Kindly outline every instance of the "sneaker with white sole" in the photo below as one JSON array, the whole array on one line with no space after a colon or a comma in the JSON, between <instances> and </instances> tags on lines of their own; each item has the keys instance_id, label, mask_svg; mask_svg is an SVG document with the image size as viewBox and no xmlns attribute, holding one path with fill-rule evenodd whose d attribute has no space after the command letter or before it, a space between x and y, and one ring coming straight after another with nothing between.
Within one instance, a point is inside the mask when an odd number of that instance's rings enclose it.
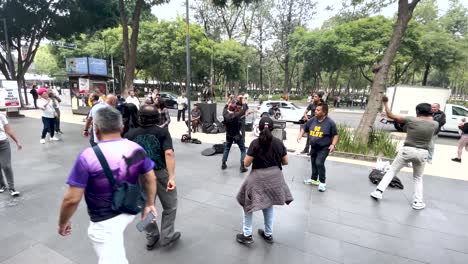
<instances>
[{"instance_id":1,"label":"sneaker with white sole","mask_svg":"<svg viewBox=\"0 0 468 264\"><path fill-rule=\"evenodd\" d=\"M412 208L416 210L421 210L425 208L426 206L427 205L423 202L414 201L412 205Z\"/></svg>"},{"instance_id":2,"label":"sneaker with white sole","mask_svg":"<svg viewBox=\"0 0 468 264\"><path fill-rule=\"evenodd\" d=\"M304 184L309 185L313 185L318 186L320 182L316 180L309 179L305 179L307 180L304 180Z\"/></svg>"},{"instance_id":3,"label":"sneaker with white sole","mask_svg":"<svg viewBox=\"0 0 468 264\"><path fill-rule=\"evenodd\" d=\"M10 195L16 197L14 196L19 196L20 194L21 193L17 191L14 189L9 189Z\"/></svg>"},{"instance_id":4,"label":"sneaker with white sole","mask_svg":"<svg viewBox=\"0 0 468 264\"><path fill-rule=\"evenodd\" d=\"M325 192L327 188L326 189L326 184L324 183L319 183L318 188L319 191L321 192Z\"/></svg>"},{"instance_id":5,"label":"sneaker with white sole","mask_svg":"<svg viewBox=\"0 0 468 264\"><path fill-rule=\"evenodd\" d=\"M1 193L5 192L6 188L6 186L1 186L0 189L0 193Z\"/></svg>"},{"instance_id":6,"label":"sneaker with white sole","mask_svg":"<svg viewBox=\"0 0 468 264\"><path fill-rule=\"evenodd\" d=\"M59 141L60 139L54 136L55 137L50 138L51 141Z\"/></svg>"},{"instance_id":7,"label":"sneaker with white sole","mask_svg":"<svg viewBox=\"0 0 468 264\"><path fill-rule=\"evenodd\" d=\"M40 142L41 144L45 144L46 143L45 139L41 139Z\"/></svg>"},{"instance_id":8,"label":"sneaker with white sole","mask_svg":"<svg viewBox=\"0 0 468 264\"><path fill-rule=\"evenodd\" d=\"M381 191L377 190L374 191L369 195L373 198L378 199L379 199L379 200L383 198L383 193Z\"/></svg>"}]
</instances>

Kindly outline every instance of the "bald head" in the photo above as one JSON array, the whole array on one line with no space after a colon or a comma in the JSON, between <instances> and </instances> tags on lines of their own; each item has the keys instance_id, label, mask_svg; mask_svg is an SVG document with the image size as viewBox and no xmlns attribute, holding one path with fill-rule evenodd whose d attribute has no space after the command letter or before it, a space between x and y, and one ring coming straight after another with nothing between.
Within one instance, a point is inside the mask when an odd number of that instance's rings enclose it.
<instances>
[{"instance_id":1,"label":"bald head","mask_svg":"<svg viewBox=\"0 0 468 264\"><path fill-rule=\"evenodd\" d=\"M436 103L434 103L431 105L431 109L432 113L435 113L439 111L440 109L440 104Z\"/></svg>"},{"instance_id":2,"label":"bald head","mask_svg":"<svg viewBox=\"0 0 468 264\"><path fill-rule=\"evenodd\" d=\"M106 98L106 103L111 106L114 107L116 107L118 101L116 96L112 94L109 94Z\"/></svg>"}]
</instances>

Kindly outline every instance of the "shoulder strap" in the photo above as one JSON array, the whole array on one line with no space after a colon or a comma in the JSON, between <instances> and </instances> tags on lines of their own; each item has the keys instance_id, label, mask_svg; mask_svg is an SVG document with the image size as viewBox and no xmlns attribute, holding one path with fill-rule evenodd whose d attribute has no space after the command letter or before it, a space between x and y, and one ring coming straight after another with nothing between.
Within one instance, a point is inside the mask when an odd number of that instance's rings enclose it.
<instances>
[{"instance_id":1,"label":"shoulder strap","mask_svg":"<svg viewBox=\"0 0 468 264\"><path fill-rule=\"evenodd\" d=\"M98 145L95 145L93 148L94 151L104 171L105 176L106 176L111 184L112 187L116 186L115 185L115 180L111 170L101 150Z\"/></svg>"}]
</instances>

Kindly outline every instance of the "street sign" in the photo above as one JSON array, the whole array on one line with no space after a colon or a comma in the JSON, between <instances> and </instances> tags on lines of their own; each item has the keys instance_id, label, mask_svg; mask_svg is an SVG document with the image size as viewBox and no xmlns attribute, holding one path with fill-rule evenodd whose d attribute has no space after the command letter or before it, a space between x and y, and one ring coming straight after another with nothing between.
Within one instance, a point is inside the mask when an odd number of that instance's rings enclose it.
<instances>
[{"instance_id":1,"label":"street sign","mask_svg":"<svg viewBox=\"0 0 468 264\"><path fill-rule=\"evenodd\" d=\"M21 106L19 98L17 82L15 81L5 81L0 80L0 108L18 108Z\"/></svg>"},{"instance_id":2,"label":"street sign","mask_svg":"<svg viewBox=\"0 0 468 264\"><path fill-rule=\"evenodd\" d=\"M60 41L50 41L50 44L54 46L61 47L61 48L76 49L77 47L77 45L73 43L68 43Z\"/></svg>"}]
</instances>

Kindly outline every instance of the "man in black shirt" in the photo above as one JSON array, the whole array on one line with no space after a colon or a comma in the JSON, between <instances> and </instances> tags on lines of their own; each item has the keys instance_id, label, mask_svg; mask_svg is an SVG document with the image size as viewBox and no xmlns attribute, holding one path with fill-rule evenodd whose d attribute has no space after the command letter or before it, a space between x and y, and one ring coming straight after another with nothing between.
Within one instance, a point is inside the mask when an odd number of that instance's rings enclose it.
<instances>
[{"instance_id":1,"label":"man in black shirt","mask_svg":"<svg viewBox=\"0 0 468 264\"><path fill-rule=\"evenodd\" d=\"M226 128L226 140L222 162L222 168L223 170L227 168L226 164L232 144L235 143L238 145L241 152L240 167L240 171L243 173L247 171L245 167L243 162L246 154L244 139L241 134L241 118L244 114L244 111L242 109L238 109L238 106L234 103L232 103L233 97L234 96L230 96L223 110L224 124Z\"/></svg>"},{"instance_id":2,"label":"man in black shirt","mask_svg":"<svg viewBox=\"0 0 468 264\"><path fill-rule=\"evenodd\" d=\"M31 96L32 95L35 108L38 109L37 102L39 96L38 95L37 90L37 86L35 85L34 84L30 92Z\"/></svg>"},{"instance_id":3,"label":"man in black shirt","mask_svg":"<svg viewBox=\"0 0 468 264\"><path fill-rule=\"evenodd\" d=\"M151 160L155 163L154 170L157 177L157 195L161 202L163 209L161 227L161 235L156 222L152 223L146 228L147 244L147 250L153 249L161 236L161 241L161 246L166 246L178 240L181 236L180 232L174 232L174 226L177 208L177 193L174 173L175 171L175 158L171 136L167 129L161 128L157 125L159 121L159 115L155 106L151 105L145 105L140 110L138 117L141 126L130 130L125 136L127 138L142 146Z\"/></svg>"},{"instance_id":4,"label":"man in black shirt","mask_svg":"<svg viewBox=\"0 0 468 264\"><path fill-rule=\"evenodd\" d=\"M322 96L323 98L323 92L317 92L319 93L314 93L312 96L312 101L308 106L304 112L304 120L306 124L311 118L315 116L315 110L318 105L322 103L323 103ZM305 147L301 154L310 154L310 141L308 136L307 139ZM312 114L308 115L309 111Z\"/></svg>"},{"instance_id":5,"label":"man in black shirt","mask_svg":"<svg viewBox=\"0 0 468 264\"><path fill-rule=\"evenodd\" d=\"M462 134L458 143L458 148L457 157L452 159L452 161L461 163L461 159L463 150L464 147L467 152L468 150L468 123L464 117L458 127L462 132Z\"/></svg>"},{"instance_id":6,"label":"man in black shirt","mask_svg":"<svg viewBox=\"0 0 468 264\"><path fill-rule=\"evenodd\" d=\"M338 131L335 122L328 117L328 104L319 104L316 108L314 117L308 121L304 129L302 129L297 140L299 143L304 133L307 133L310 140L311 153L310 151L312 170L312 174L311 178L304 181L305 184L309 184L318 185L318 190L322 192L326 190L326 172L324 164L329 153L334 152L336 144L338 143Z\"/></svg>"},{"instance_id":7,"label":"man in black shirt","mask_svg":"<svg viewBox=\"0 0 468 264\"><path fill-rule=\"evenodd\" d=\"M434 121L438 122L439 126L436 132L433 136L431 143L428 150L429 152L427 163L432 163L432 159L433 157L435 144L438 138L438 135L442 127L445 125L446 121L446 116L444 112L440 110L440 104L434 102L431 106L432 115Z\"/></svg>"}]
</instances>

